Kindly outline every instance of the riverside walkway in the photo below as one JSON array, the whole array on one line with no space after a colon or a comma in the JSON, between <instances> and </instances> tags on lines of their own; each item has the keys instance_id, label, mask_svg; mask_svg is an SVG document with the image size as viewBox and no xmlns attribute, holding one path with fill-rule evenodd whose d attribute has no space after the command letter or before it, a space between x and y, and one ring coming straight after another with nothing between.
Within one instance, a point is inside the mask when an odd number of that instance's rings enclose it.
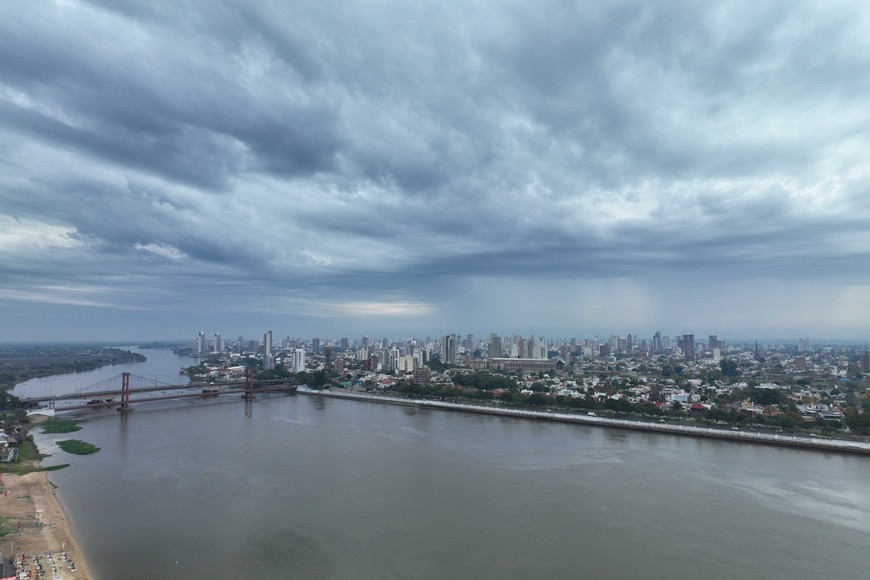
<instances>
[{"instance_id":1,"label":"riverside walkway","mask_svg":"<svg viewBox=\"0 0 870 580\"><path fill-rule=\"evenodd\" d=\"M610 418L585 414L566 413L509 408L505 407L455 403L414 398L403 398L340 390L329 390L319 391L304 387L297 389L298 394L348 399L459 412L475 413L596 426L687 436L713 438L747 443L794 447L823 451L870 455L870 442L745 431L728 428L702 427Z\"/></svg>"}]
</instances>

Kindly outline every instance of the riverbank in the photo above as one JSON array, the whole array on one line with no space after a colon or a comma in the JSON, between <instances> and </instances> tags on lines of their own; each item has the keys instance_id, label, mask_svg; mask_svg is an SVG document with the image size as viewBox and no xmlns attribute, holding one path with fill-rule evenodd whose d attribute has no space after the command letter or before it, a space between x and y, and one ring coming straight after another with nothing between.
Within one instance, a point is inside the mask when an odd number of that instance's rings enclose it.
<instances>
[{"instance_id":1,"label":"riverbank","mask_svg":"<svg viewBox=\"0 0 870 580\"><path fill-rule=\"evenodd\" d=\"M68 518L55 494L55 488L48 478L49 473L36 471L23 475L3 474L0 489L0 508L7 535L0 539L3 555L15 554L17 563L21 566L21 555L25 554L24 569L31 570L31 578L38 578L34 556L38 556L47 577L52 577L52 568L47 555L52 553L58 576L78 580L94 580L95 578L85 560L84 556L71 531ZM63 559L64 552L69 560Z\"/></svg>"},{"instance_id":2,"label":"riverbank","mask_svg":"<svg viewBox=\"0 0 870 580\"><path fill-rule=\"evenodd\" d=\"M298 394L348 399L450 411L495 415L535 420L542 420L630 430L662 433L675 435L710 438L748 443L801 448L822 451L870 455L870 443L866 442L816 437L803 437L781 434L771 434L747 431L679 425L657 422L647 422L617 419L586 414L579 414L537 411L502 407L475 405L420 399L407 399L342 390L327 390L319 391L299 387Z\"/></svg>"}]
</instances>

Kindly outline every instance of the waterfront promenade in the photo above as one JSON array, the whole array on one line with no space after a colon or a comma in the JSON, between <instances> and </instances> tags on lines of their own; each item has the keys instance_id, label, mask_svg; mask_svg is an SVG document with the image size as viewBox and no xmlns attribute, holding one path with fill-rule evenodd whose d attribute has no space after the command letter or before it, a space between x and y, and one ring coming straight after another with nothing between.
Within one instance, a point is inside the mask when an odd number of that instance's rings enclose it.
<instances>
[{"instance_id":1,"label":"waterfront promenade","mask_svg":"<svg viewBox=\"0 0 870 580\"><path fill-rule=\"evenodd\" d=\"M534 420L552 421L686 436L711 438L749 443L793 447L823 451L870 455L870 442L779 434L774 434L732 429L728 427L720 428L670 424L666 422L650 422L603 417L586 413L567 413L510 408L502 406L491 406L455 403L415 398L402 398L336 389L320 391L301 387L296 392L307 395L340 398L458 412L486 414Z\"/></svg>"}]
</instances>

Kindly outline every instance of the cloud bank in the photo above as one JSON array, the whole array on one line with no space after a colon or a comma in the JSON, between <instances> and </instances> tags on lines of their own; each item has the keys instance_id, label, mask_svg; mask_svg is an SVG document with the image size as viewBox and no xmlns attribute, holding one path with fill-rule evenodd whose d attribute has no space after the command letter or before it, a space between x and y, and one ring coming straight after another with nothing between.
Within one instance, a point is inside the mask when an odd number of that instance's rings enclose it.
<instances>
[{"instance_id":1,"label":"cloud bank","mask_svg":"<svg viewBox=\"0 0 870 580\"><path fill-rule=\"evenodd\" d=\"M870 9L858 2L618 2L382 3L36 1L9 5L0 28L0 308L8 315L1 339L97 338L185 336L204 326L241 334L275 326L292 335L520 331L564 336L653 331L775 336L866 337L870 314L870 163L868 89Z\"/></svg>"}]
</instances>

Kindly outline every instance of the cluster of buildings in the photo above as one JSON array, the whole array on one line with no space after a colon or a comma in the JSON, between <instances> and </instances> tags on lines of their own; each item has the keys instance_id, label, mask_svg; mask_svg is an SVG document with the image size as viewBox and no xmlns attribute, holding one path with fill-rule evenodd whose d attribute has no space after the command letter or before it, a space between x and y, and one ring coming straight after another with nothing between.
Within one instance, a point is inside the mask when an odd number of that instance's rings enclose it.
<instances>
[{"instance_id":1,"label":"cluster of buildings","mask_svg":"<svg viewBox=\"0 0 870 580\"><path fill-rule=\"evenodd\" d=\"M204 332L199 331L193 350L197 357L203 357L211 355L225 356L228 360L239 359L244 355L249 355L262 358L263 368L267 370L275 368L276 364L281 363L288 370L295 373L302 372L306 369L306 350L288 339L281 341L279 345L274 345L272 331L270 330L264 333L262 341L258 340L246 340L241 336L229 342L225 342L219 333L214 334L214 340L208 340Z\"/></svg>"},{"instance_id":2,"label":"cluster of buildings","mask_svg":"<svg viewBox=\"0 0 870 580\"><path fill-rule=\"evenodd\" d=\"M711 365L715 366L726 356L747 367L750 362L771 359L767 372L788 373L813 378L842 377L851 372L870 373L870 354L865 352L855 359L854 352L833 354L832 348L813 348L808 338L800 338L795 346L770 344L728 345L715 334L698 341L693 334L665 336L658 332L648 339L631 334L583 339L546 339L542 336L500 335L494 333L485 338L455 334L444 335L439 338L373 339L366 335L359 339L285 338L275 339L271 330L264 333L261 340L238 338L226 341L217 333L211 341L200 331L194 346L197 355L206 356L212 354L260 357L265 369L273 369L278 362L293 373L320 366L341 372L350 367L370 372L393 374L412 373L425 367L438 368L442 365L468 368L474 370L497 370L535 373L561 370L591 363L614 364L631 361L648 366L661 359L675 360L689 372L699 372Z\"/></svg>"},{"instance_id":3,"label":"cluster of buildings","mask_svg":"<svg viewBox=\"0 0 870 580\"><path fill-rule=\"evenodd\" d=\"M553 340L539 336L497 335L479 338L471 334L407 339L306 339L286 337L274 341L270 330L259 340L223 342L217 334L213 342L205 342L203 332L197 337L197 353L219 353L226 364L215 372L230 373L245 369L232 361L246 357L260 358L266 370L279 364L292 373L329 369L344 386L371 389L388 389L400 381L457 388L457 375L479 371L502 371L510 375L521 395L537 394L602 403L651 404L665 412L674 409L698 412L726 409L767 416L780 414L783 401L806 420L842 421L846 407L853 405L840 385L845 381L870 379L870 353L858 345L813 346L806 337L789 344L728 344L714 335L698 341L692 333L670 337L657 332L648 340L634 335ZM772 397L780 404L762 404L747 393L761 389L781 392L783 397ZM493 389L489 394L497 398L502 392Z\"/></svg>"}]
</instances>

